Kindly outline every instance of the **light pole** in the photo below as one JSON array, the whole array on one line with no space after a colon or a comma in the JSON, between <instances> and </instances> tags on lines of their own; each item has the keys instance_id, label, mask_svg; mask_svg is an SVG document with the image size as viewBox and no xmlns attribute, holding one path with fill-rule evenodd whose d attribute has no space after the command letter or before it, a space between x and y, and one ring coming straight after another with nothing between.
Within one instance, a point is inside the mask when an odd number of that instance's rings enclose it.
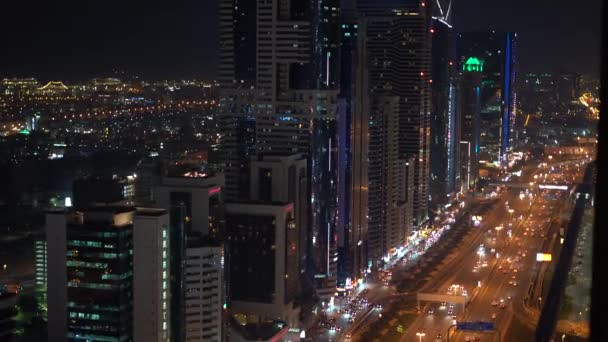
<instances>
[{"instance_id":1,"label":"light pole","mask_svg":"<svg viewBox=\"0 0 608 342\"><path fill-rule=\"evenodd\" d=\"M421 342L423 337L427 334L423 333L417 332L416 335L417 336L419 337L419 341Z\"/></svg>"}]
</instances>

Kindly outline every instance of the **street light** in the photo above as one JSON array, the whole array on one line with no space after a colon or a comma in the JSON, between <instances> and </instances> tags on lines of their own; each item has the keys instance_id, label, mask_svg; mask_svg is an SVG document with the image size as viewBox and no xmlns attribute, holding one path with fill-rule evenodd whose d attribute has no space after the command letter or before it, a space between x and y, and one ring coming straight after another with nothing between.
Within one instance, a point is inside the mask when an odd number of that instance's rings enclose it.
<instances>
[{"instance_id":1,"label":"street light","mask_svg":"<svg viewBox=\"0 0 608 342\"><path fill-rule=\"evenodd\" d=\"M423 337L427 334L423 333L421 333L417 332L416 335L417 336L419 337L419 341L421 342Z\"/></svg>"}]
</instances>

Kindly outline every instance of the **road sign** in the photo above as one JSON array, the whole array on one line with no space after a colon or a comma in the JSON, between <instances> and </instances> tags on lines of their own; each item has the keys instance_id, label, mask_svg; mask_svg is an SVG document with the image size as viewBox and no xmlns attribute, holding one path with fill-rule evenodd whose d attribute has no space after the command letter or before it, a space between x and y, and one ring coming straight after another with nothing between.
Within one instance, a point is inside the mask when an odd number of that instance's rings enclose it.
<instances>
[{"instance_id":1,"label":"road sign","mask_svg":"<svg viewBox=\"0 0 608 342\"><path fill-rule=\"evenodd\" d=\"M495 327L494 322L475 321L473 322L461 322L457 323L457 327L456 328L457 330L478 331L491 331L495 330Z\"/></svg>"}]
</instances>

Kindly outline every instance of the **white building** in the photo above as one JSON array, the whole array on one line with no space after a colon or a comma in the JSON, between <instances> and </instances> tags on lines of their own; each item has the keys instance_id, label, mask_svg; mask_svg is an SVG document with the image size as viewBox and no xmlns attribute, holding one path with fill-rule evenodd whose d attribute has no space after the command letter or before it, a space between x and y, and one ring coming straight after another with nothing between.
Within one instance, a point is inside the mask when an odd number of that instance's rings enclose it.
<instances>
[{"instance_id":1,"label":"white building","mask_svg":"<svg viewBox=\"0 0 608 342\"><path fill-rule=\"evenodd\" d=\"M223 320L224 292L224 256L223 247L216 243L202 240L189 242L189 246L186 250L185 288L185 341L198 341L219 342L223 341Z\"/></svg>"},{"instance_id":2,"label":"white building","mask_svg":"<svg viewBox=\"0 0 608 342\"><path fill-rule=\"evenodd\" d=\"M169 242L169 217L166 211L161 209L139 209L134 219L133 234L133 289L134 341L164 342L170 340L170 296L171 292L169 276L170 272L169 253L170 249Z\"/></svg>"}]
</instances>

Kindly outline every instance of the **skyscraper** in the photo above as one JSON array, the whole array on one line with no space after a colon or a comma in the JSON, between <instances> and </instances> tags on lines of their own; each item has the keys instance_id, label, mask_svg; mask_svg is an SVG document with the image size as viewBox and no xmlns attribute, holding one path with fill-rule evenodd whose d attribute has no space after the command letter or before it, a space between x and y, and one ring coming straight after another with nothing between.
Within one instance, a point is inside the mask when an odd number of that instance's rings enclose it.
<instances>
[{"instance_id":1,"label":"skyscraper","mask_svg":"<svg viewBox=\"0 0 608 342\"><path fill-rule=\"evenodd\" d=\"M367 99L363 81L366 77L363 60L365 51L359 47L362 46L358 16L354 8L343 8L340 30L340 87L338 111L338 140L337 144L338 152L336 171L338 178L338 197L337 222L339 282L342 288L346 286L350 277L351 284L356 278L361 277L368 266L368 168L369 130L369 111L365 109Z\"/></svg>"},{"instance_id":2,"label":"skyscraper","mask_svg":"<svg viewBox=\"0 0 608 342\"><path fill-rule=\"evenodd\" d=\"M461 67L465 66L470 57L475 57L483 67L481 71L482 76L480 93L481 111L480 118L481 122L480 159L502 164L507 161L507 156L511 142L511 134L516 108L515 80L517 68L516 52L517 33L507 32L489 31L491 32L473 32L460 34L458 41L458 54Z\"/></svg>"},{"instance_id":3,"label":"skyscraper","mask_svg":"<svg viewBox=\"0 0 608 342\"><path fill-rule=\"evenodd\" d=\"M88 208L82 211L48 213L46 227L48 258L48 307L51 314L48 318L48 341L81 340L123 340L170 341L170 285L168 277L169 269L169 218L165 210L151 209L137 209L130 207L103 206Z\"/></svg>"},{"instance_id":4,"label":"skyscraper","mask_svg":"<svg viewBox=\"0 0 608 342\"><path fill-rule=\"evenodd\" d=\"M251 187L249 199L266 203L277 202L290 203L294 203L294 215L298 239L297 240L297 257L299 264L299 274L305 273L307 265L307 257L306 252L308 248L308 239L306 227L308 226L309 202L308 193L307 160L303 154L297 154L289 156L260 156L255 160L251 162Z\"/></svg>"},{"instance_id":5,"label":"skyscraper","mask_svg":"<svg viewBox=\"0 0 608 342\"><path fill-rule=\"evenodd\" d=\"M365 64L368 74L363 86L369 92L363 96L397 96L399 102L397 107L399 128L398 149L399 158L406 158L410 155L415 156L414 195L413 201L414 209L414 225L419 227L428 219L428 190L429 174L431 90L431 13L425 2L398 0L383 2L366 0L357 3L362 16L360 34L364 36Z\"/></svg>"},{"instance_id":6,"label":"skyscraper","mask_svg":"<svg viewBox=\"0 0 608 342\"><path fill-rule=\"evenodd\" d=\"M249 165L254 155L285 156L302 153L307 157L309 206L309 229L307 233L310 275L323 274L328 278L335 270L334 262L336 250L335 228L337 199L337 178L332 169L337 163L336 119L338 71L338 34L339 6L337 0L316 0L296 1L262 0L245 4L238 0L225 0L220 3L220 34L222 38L221 51L220 79L221 88L220 109L223 125L222 140L226 177L226 200L231 201L245 200L250 181ZM336 287L324 282L323 287Z\"/></svg>"},{"instance_id":7,"label":"skyscraper","mask_svg":"<svg viewBox=\"0 0 608 342\"><path fill-rule=\"evenodd\" d=\"M242 203L226 203L227 219L227 252L229 269L229 288L230 308L233 315L243 317L245 321L258 323L281 319L292 326L297 326L299 321L299 309L295 304L298 286L297 234L292 203L276 203L242 202Z\"/></svg>"},{"instance_id":8,"label":"skyscraper","mask_svg":"<svg viewBox=\"0 0 608 342\"><path fill-rule=\"evenodd\" d=\"M456 134L457 117L456 112L456 79L458 75L456 52L456 35L451 25L440 17L433 17L431 30L433 42L432 52L432 98L431 131L430 174L430 183L431 203L434 211L450 202L456 190L455 186L456 176L456 165L458 140ZM447 11L438 3L435 9L440 12Z\"/></svg>"},{"instance_id":9,"label":"skyscraper","mask_svg":"<svg viewBox=\"0 0 608 342\"><path fill-rule=\"evenodd\" d=\"M170 216L171 254L171 271L170 275L172 292L171 301L172 322L171 323L173 341L184 341L188 335L186 331L188 306L189 300L187 279L189 273L193 273L192 266L187 264L188 255L200 253L198 244L193 245L190 240L198 240L201 236L212 239L221 237L223 221L223 201L221 194L224 179L222 175L200 174L187 174L177 177L164 177L156 192L156 200L158 205L168 211ZM219 300L208 304L204 311L213 311L220 310L224 300ZM219 321L215 330L222 331L223 322ZM199 333L200 341L205 340ZM192 310L189 310L188 314L193 315ZM207 296L205 292L200 296ZM190 247L196 250L190 251ZM214 291L215 287L209 289ZM199 269L199 273L203 271Z\"/></svg>"},{"instance_id":10,"label":"skyscraper","mask_svg":"<svg viewBox=\"0 0 608 342\"><path fill-rule=\"evenodd\" d=\"M480 121L482 96L481 92L482 82L482 73L483 65L481 61L474 57L470 57L463 66L459 89L459 120L460 138L459 159L461 183L461 191L465 192L470 191L475 191L479 177L479 167L480 137L481 125Z\"/></svg>"}]
</instances>

